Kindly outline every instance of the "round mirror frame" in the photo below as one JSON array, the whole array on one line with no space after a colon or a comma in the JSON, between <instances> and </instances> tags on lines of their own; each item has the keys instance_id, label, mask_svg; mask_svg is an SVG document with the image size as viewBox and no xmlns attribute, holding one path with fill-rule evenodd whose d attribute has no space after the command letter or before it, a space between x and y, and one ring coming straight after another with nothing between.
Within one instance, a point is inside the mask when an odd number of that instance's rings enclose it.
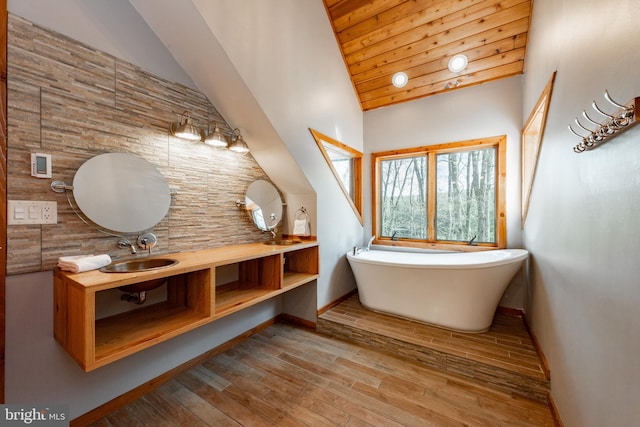
<instances>
[{"instance_id":1,"label":"round mirror frame","mask_svg":"<svg viewBox=\"0 0 640 427\"><path fill-rule=\"evenodd\" d=\"M171 200L170 190L166 180L154 165L142 158L130 153L105 153L89 159L78 168L73 180L73 195L78 207L86 217L99 226L118 233L138 233L150 229L162 220L169 211Z\"/></svg>"},{"instance_id":2,"label":"round mirror frame","mask_svg":"<svg viewBox=\"0 0 640 427\"><path fill-rule=\"evenodd\" d=\"M245 195L245 209L257 228L263 231L270 231L275 229L281 221L283 208L279 192L274 185L267 181L263 180L256 180L249 185Z\"/></svg>"}]
</instances>

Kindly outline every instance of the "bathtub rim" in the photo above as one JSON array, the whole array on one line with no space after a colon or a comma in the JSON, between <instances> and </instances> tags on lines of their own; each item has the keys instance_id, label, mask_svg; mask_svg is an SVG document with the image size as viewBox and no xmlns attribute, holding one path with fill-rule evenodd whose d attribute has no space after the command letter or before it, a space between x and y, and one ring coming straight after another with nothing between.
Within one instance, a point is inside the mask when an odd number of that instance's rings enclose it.
<instances>
[{"instance_id":1,"label":"bathtub rim","mask_svg":"<svg viewBox=\"0 0 640 427\"><path fill-rule=\"evenodd\" d=\"M512 255L507 257L495 260L490 260L481 262L452 264L424 263L410 263L394 262L386 260L377 260L367 259L360 256L370 251L366 251L354 256L352 251L347 252L346 256L350 263L352 261L368 264L389 266L389 267L425 269L459 269L490 268L513 263L518 263L526 261L529 256L529 252L525 249L515 248L501 249L473 252L439 251L426 252L394 250L387 250L376 247L372 247L371 251L379 252L407 253L434 257L447 254L470 258L481 256L480 254L494 252L506 252Z\"/></svg>"}]
</instances>

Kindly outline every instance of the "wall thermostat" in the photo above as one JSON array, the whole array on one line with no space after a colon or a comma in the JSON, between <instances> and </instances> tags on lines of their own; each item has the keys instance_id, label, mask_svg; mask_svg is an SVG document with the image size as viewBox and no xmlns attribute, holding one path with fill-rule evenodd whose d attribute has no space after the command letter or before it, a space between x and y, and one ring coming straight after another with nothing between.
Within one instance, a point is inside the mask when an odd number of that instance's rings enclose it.
<instances>
[{"instance_id":1,"label":"wall thermostat","mask_svg":"<svg viewBox=\"0 0 640 427\"><path fill-rule=\"evenodd\" d=\"M35 153L31 153L31 175L38 178L52 178L51 154Z\"/></svg>"}]
</instances>

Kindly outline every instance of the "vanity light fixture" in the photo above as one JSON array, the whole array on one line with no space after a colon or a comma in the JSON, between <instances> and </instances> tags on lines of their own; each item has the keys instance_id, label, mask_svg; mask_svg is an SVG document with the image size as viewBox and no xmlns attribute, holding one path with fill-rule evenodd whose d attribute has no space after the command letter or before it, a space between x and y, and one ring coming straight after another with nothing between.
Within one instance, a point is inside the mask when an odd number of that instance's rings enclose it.
<instances>
[{"instance_id":1,"label":"vanity light fixture","mask_svg":"<svg viewBox=\"0 0 640 427\"><path fill-rule=\"evenodd\" d=\"M216 147L227 148L232 151L242 154L246 154L250 151L238 128L236 128L230 136L230 143L215 122L213 132L209 125L206 132L193 125L188 111L185 111L181 116L181 121L172 123L169 128L170 134L178 138L191 141L199 141L211 146Z\"/></svg>"},{"instance_id":2,"label":"vanity light fixture","mask_svg":"<svg viewBox=\"0 0 640 427\"><path fill-rule=\"evenodd\" d=\"M211 132L209 127L209 131L204 139L204 143L211 146L225 148L229 146L227 140L218 127L217 123L214 123L214 130Z\"/></svg>"},{"instance_id":3,"label":"vanity light fixture","mask_svg":"<svg viewBox=\"0 0 640 427\"><path fill-rule=\"evenodd\" d=\"M169 130L171 135L181 139L192 141L197 141L202 140L202 136L200 130L195 126L191 123L191 119L187 110L181 116L181 121L177 122L171 123Z\"/></svg>"},{"instance_id":4,"label":"vanity light fixture","mask_svg":"<svg viewBox=\"0 0 640 427\"><path fill-rule=\"evenodd\" d=\"M456 73L462 72L466 68L468 64L468 57L463 54L456 54L449 60L448 64L448 68L451 72Z\"/></svg>"},{"instance_id":5,"label":"vanity light fixture","mask_svg":"<svg viewBox=\"0 0 640 427\"><path fill-rule=\"evenodd\" d=\"M246 154L250 151L247 145L244 141L242 137L238 128L235 128L231 137L231 142L227 148L232 151L242 154Z\"/></svg>"},{"instance_id":6,"label":"vanity light fixture","mask_svg":"<svg viewBox=\"0 0 640 427\"><path fill-rule=\"evenodd\" d=\"M408 77L406 73L404 72L398 72L393 75L392 79L392 83L395 87L400 88L404 87L408 82Z\"/></svg>"}]
</instances>

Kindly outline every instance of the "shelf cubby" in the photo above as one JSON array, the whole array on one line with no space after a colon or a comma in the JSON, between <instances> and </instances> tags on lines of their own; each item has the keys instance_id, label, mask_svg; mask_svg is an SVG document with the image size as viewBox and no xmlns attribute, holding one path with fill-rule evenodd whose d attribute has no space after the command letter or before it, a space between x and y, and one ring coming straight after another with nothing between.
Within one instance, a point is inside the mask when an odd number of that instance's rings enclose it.
<instances>
[{"instance_id":1,"label":"shelf cubby","mask_svg":"<svg viewBox=\"0 0 640 427\"><path fill-rule=\"evenodd\" d=\"M216 315L234 312L238 307L242 307L252 302L257 302L266 299L281 288L282 276L282 254L278 254L264 257L237 262L238 280L227 284L219 285L215 286L215 311Z\"/></svg>"},{"instance_id":2,"label":"shelf cubby","mask_svg":"<svg viewBox=\"0 0 640 427\"><path fill-rule=\"evenodd\" d=\"M295 286L301 282L306 282L309 276L319 275L318 246L313 247L297 250L290 251L283 254L283 272L282 287L285 288Z\"/></svg>"}]
</instances>

